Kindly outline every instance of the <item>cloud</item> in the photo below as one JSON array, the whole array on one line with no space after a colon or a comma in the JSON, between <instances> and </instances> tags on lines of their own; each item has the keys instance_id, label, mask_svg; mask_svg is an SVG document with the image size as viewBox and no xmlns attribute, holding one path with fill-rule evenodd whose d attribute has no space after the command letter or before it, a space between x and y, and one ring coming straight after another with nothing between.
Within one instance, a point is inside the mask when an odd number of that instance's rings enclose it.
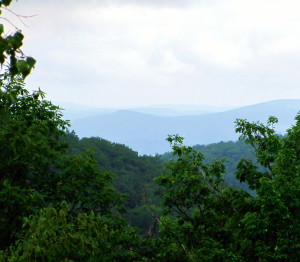
<instances>
[{"instance_id":1,"label":"cloud","mask_svg":"<svg viewBox=\"0 0 300 262\"><path fill-rule=\"evenodd\" d=\"M192 5L195 4L196 1L192 0L125 0L127 1L121 0L106 0L105 3L110 4L129 5L143 6L152 7L163 7L180 8L184 8Z\"/></svg>"},{"instance_id":2,"label":"cloud","mask_svg":"<svg viewBox=\"0 0 300 262\"><path fill-rule=\"evenodd\" d=\"M293 0L280 1L276 0L259 1L255 0L200 1L154 0L148 1L126 0L84 1L47 1L29 0L17 2L13 7L20 13L31 14L39 13L39 16L28 21L30 28L24 28L25 40L24 52L37 58L37 67L29 81L34 86L41 86L54 100L70 100L96 104L98 103L120 105L141 103L150 104L171 102L178 103L227 103L240 104L279 96L285 94L295 95L295 91L283 90L284 86L293 87L298 81L298 74L294 68L297 64L291 57L300 57L300 20L297 11L300 4ZM274 87L273 93L269 90ZM224 97L230 98L225 101Z\"/></svg>"}]
</instances>

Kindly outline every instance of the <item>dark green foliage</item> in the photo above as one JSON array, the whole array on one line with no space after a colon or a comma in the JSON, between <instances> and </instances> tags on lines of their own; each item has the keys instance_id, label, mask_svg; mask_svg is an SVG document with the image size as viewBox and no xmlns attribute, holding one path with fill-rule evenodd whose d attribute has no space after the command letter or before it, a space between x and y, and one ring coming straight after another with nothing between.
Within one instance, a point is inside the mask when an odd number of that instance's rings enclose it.
<instances>
[{"instance_id":1,"label":"dark green foliage","mask_svg":"<svg viewBox=\"0 0 300 262\"><path fill-rule=\"evenodd\" d=\"M0 135L1 149L0 156L2 160L0 164L1 179L5 178L10 180L15 185L29 185L33 187L41 187L41 182L35 174L44 172L44 176L50 175L52 171L49 167L54 164L58 156L62 154L66 149L66 145L60 139L69 124L62 120L59 108L55 106L50 102L43 100L44 94L40 90L31 94L24 88L21 78L15 77L13 81L8 82L6 85L2 85L0 105L1 111L1 117L0 121L1 125Z\"/></svg>"},{"instance_id":2,"label":"dark green foliage","mask_svg":"<svg viewBox=\"0 0 300 262\"><path fill-rule=\"evenodd\" d=\"M216 159L222 159L226 160L223 163L225 167L226 172L225 172L223 177L225 182L228 186L232 186L246 190L248 190L248 186L244 183L240 183L236 178L235 175L237 165L241 158L245 158L251 160L256 163L255 151L250 145L246 144L242 141L238 141L234 142L230 141L228 142L223 142L215 143L207 145L196 145L192 148L197 151L202 153L206 158L202 160L206 163L209 163ZM162 160L167 161L175 157L170 152L162 155Z\"/></svg>"},{"instance_id":3,"label":"dark green foliage","mask_svg":"<svg viewBox=\"0 0 300 262\"><path fill-rule=\"evenodd\" d=\"M66 130L67 123L61 120L58 108L47 101L42 100L44 95L40 90L31 94L25 89L21 78L17 76L11 80L5 80L4 74L0 93L0 122L1 126L0 133L0 143L1 147L0 154L0 175L1 191L0 193L3 197L1 203L3 212L0 219L6 221L2 226L6 228L7 234L1 234L0 241L3 245L10 245L9 239L13 239L8 228L20 229L21 216L27 215L41 207L41 199L47 200L44 190L46 185L45 181L53 175L53 169L57 160L64 151L66 147L59 137L63 134L65 128Z\"/></svg>"},{"instance_id":4,"label":"dark green foliage","mask_svg":"<svg viewBox=\"0 0 300 262\"><path fill-rule=\"evenodd\" d=\"M132 244L138 237L134 229L127 226L124 219L120 217L119 211L122 211L123 195L117 192L112 185L113 174L98 169L96 160L89 151L74 155L67 155L67 144L63 138L66 134L69 122L62 120L61 109L44 99L44 93L40 90L31 93L25 89L23 79L33 66L36 61L32 58L26 57L26 63L17 59L14 52L21 46L23 37L19 31L2 41L3 46L7 45L5 50L10 62L8 71L0 75L0 183L0 220L1 224L0 245L0 261L56 261L61 258L75 261L86 259L97 261L100 256L102 261L111 261L121 257L129 260L136 256L131 249ZM7 48L12 48L13 52L9 52ZM98 238L102 234L104 239Z\"/></svg>"},{"instance_id":5,"label":"dark green foliage","mask_svg":"<svg viewBox=\"0 0 300 262\"><path fill-rule=\"evenodd\" d=\"M84 213L79 213L75 221L70 214L68 204L64 202L56 209L51 206L40 210L37 214L24 218L24 230L19 241L11 249L6 251L6 259L9 261L117 261L132 261L140 256L133 249L131 244L136 243L138 239L134 231L126 225L125 221L116 218L111 215L107 216L97 216L93 213L88 214Z\"/></svg>"},{"instance_id":6,"label":"dark green foliage","mask_svg":"<svg viewBox=\"0 0 300 262\"><path fill-rule=\"evenodd\" d=\"M112 179L113 177L111 173L104 171L100 171L97 167L97 163L94 157L88 151L77 155L64 156L58 166L60 171L56 172L45 191L50 193L49 198L50 202L60 202L64 200L68 202L71 206L71 211L76 213L81 212L93 211L101 214L110 213L112 209L120 211L122 210L123 196L117 193L115 189L111 185ZM53 195L53 188L55 192Z\"/></svg>"},{"instance_id":7,"label":"dark green foliage","mask_svg":"<svg viewBox=\"0 0 300 262\"><path fill-rule=\"evenodd\" d=\"M135 152L124 145L113 143L103 139L95 137L79 139L74 132L67 135L66 141L70 143L69 154L77 154L84 151L88 148L92 150L94 156L97 161L99 169L109 171L115 174L113 181L113 183L117 190L126 195L125 209L127 211L125 216L130 224L134 226L138 226L140 234L146 235L149 229L154 222L153 218L147 206L153 204L159 207L160 197L158 193L159 189L156 183L153 182L153 179L161 174L163 170L163 164L158 155L154 157L145 155L140 156Z\"/></svg>"},{"instance_id":8,"label":"dark green foliage","mask_svg":"<svg viewBox=\"0 0 300 262\"><path fill-rule=\"evenodd\" d=\"M38 211L42 207L44 206L43 196L33 189L26 189L14 186L12 186L8 180L2 180L0 187L0 230L1 234L0 241L0 247L4 247L7 246L14 241L17 236L17 234L21 228L23 216L28 216Z\"/></svg>"},{"instance_id":9,"label":"dark green foliage","mask_svg":"<svg viewBox=\"0 0 300 262\"><path fill-rule=\"evenodd\" d=\"M176 136L168 138L173 144L174 161L166 165L169 172L156 179L164 188L163 202L169 216L160 219L160 238L157 242L160 247L161 252L155 256L162 262L171 256L171 261L298 261L300 254L300 214L299 206L300 186L299 163L300 148L298 143L300 135L300 115L298 115L294 126L287 131L287 135L283 137L276 135L273 125L277 122L276 118L270 117L267 126L257 123L250 123L245 120L237 120L237 132L241 132L241 139L253 146L256 156L257 164L250 160L242 159L238 165L236 174L238 179L247 183L251 189L255 189L255 194L250 194L242 190L222 186L222 178L221 174L224 170L223 164L219 162L208 163L204 161L203 155L190 147L183 146L181 138ZM259 169L258 165L262 165L265 169Z\"/></svg>"},{"instance_id":10,"label":"dark green foliage","mask_svg":"<svg viewBox=\"0 0 300 262\"><path fill-rule=\"evenodd\" d=\"M262 172L258 172L256 168L247 169L239 168L237 175L252 184L256 191L254 210L246 213L241 221L245 230L244 233L248 240L252 241L251 247L253 253L248 258L254 258L264 261L276 260L283 261L296 261L300 255L299 249L300 237L300 208L299 201L300 191L299 154L300 152L298 143L300 135L300 114L295 118L296 124L288 130L286 137L280 137L275 134L273 124L277 122L276 118L270 116L267 127L257 123L249 123L243 120L237 120L237 131L242 132L242 139L246 138L246 141L254 146L257 158L257 162L266 167L268 171Z\"/></svg>"},{"instance_id":11,"label":"dark green foliage","mask_svg":"<svg viewBox=\"0 0 300 262\"><path fill-rule=\"evenodd\" d=\"M222 186L223 182L222 174L226 171L223 162L216 160L211 163L204 163L204 156L192 148L182 145L182 138L177 136L168 137L172 145L173 153L177 160L169 162L166 166L168 172L155 180L164 187L163 200L163 204L166 208L166 213L172 216L161 218L160 226L161 246L162 252L159 258L161 262L172 256L171 261L217 261L221 259L233 261L239 261L240 257L234 251L231 246L235 238L234 233L231 229L232 221L235 212L229 200L226 196L236 192L236 196L242 201L246 198L250 198L250 195L246 193L243 195L236 190ZM235 206L239 209L239 205Z\"/></svg>"},{"instance_id":12,"label":"dark green foliage","mask_svg":"<svg viewBox=\"0 0 300 262\"><path fill-rule=\"evenodd\" d=\"M0 106L1 117L0 142L1 148L0 155L1 159L0 166L0 217L1 225L0 248L6 252L2 257L13 261L26 261L35 260L56 261L60 256L75 260L93 257L99 257L99 248L104 242L107 253L102 255L104 261L109 261L120 253L124 247L125 257L130 257L129 242L128 238L137 238L135 231L127 226L125 222L117 213L122 210L123 196L112 187L112 174L98 169L96 160L89 151L71 155L67 155L67 145L63 138L66 134L68 123L61 119L60 109L44 99L44 95L40 90L31 94L25 89L22 78L16 76L2 82ZM98 239L95 234L104 234L102 230L110 232L109 241ZM121 251L115 249L111 246L114 241ZM75 246L74 242L83 244L81 249ZM81 222L84 217L86 225L83 230ZM96 226L91 232L87 230L92 224ZM67 208L60 209L62 201ZM61 246L63 241L67 246ZM53 248L49 246L53 241ZM103 226L103 230L98 228Z\"/></svg>"}]
</instances>

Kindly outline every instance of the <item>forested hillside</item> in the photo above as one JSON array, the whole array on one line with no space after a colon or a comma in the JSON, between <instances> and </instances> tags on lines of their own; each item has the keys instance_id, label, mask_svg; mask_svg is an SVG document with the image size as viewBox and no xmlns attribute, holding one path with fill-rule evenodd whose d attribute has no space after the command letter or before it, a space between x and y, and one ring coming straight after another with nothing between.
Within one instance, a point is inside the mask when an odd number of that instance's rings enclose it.
<instances>
[{"instance_id":1,"label":"forested hillside","mask_svg":"<svg viewBox=\"0 0 300 262\"><path fill-rule=\"evenodd\" d=\"M149 209L150 206L159 208L160 199L158 185L152 180L163 173L163 163L160 156L148 156L146 155L140 156L134 151L124 145L113 143L98 137L86 138L79 139L75 133L69 133L65 140L70 143L69 152L71 155L81 153L89 149L97 161L98 168L103 171L105 170L110 172L114 175L113 184L117 190L126 195L124 208L127 210L125 216L131 225L139 227L139 231L143 236L147 233L154 220Z\"/></svg>"},{"instance_id":2,"label":"forested hillside","mask_svg":"<svg viewBox=\"0 0 300 262\"><path fill-rule=\"evenodd\" d=\"M113 143L98 137L86 138L79 139L74 132L67 134L66 141L70 144L69 149L70 154L78 154L90 149L97 162L99 169L109 171L114 175L113 184L117 190L126 195L125 206L126 212L125 216L130 224L139 228L139 232L143 235L147 234L154 221L151 211L153 208L159 213L161 213L160 206L161 197L160 196L161 191L158 186L153 180L164 173L163 164L174 158L171 152L162 155L150 156L145 155L140 156L134 151L124 145ZM236 142L222 142L209 145L197 145L193 147L196 151L203 153L206 163L212 162L215 159L222 159L226 160L224 163L225 168L224 179L226 186L232 186L247 190L248 188L244 183L240 183L236 178L234 174L236 171L236 166L241 158L245 158L255 160L255 154L253 148L241 141Z\"/></svg>"},{"instance_id":3,"label":"forested hillside","mask_svg":"<svg viewBox=\"0 0 300 262\"><path fill-rule=\"evenodd\" d=\"M235 186L238 188L242 188L246 190L249 188L243 183L241 183L236 179L235 174L237 165L241 158L246 158L255 161L255 151L250 145L246 144L242 141L238 141L234 142L230 141L228 142L223 142L215 143L207 145L196 145L192 148L197 151L202 153L205 157L205 162L208 163L214 160L219 159L219 160L223 159L225 160L224 164L225 168L224 180L228 186ZM160 156L163 161L169 161L172 157L172 152L168 152Z\"/></svg>"}]
</instances>

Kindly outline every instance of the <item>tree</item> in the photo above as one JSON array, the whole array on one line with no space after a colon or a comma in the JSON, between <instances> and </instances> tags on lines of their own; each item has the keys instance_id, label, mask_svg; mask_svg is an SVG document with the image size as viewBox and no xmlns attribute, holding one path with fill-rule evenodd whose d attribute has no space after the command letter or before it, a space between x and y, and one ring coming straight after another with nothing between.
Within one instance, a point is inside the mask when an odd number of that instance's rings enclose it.
<instances>
[{"instance_id":1,"label":"tree","mask_svg":"<svg viewBox=\"0 0 300 262\"><path fill-rule=\"evenodd\" d=\"M204 164L204 156L190 147L183 146L181 137L173 136L168 139L172 144L173 152L176 160L167 164L167 172L156 179L159 184L164 187L163 203L169 216L160 218L160 238L158 242L161 252L155 256L162 261L169 257L174 261L297 261L300 255L300 206L299 202L300 192L300 113L295 118L296 124L287 130L286 136L280 136L276 134L274 126L278 120L274 117L270 117L266 125L257 122L252 123L240 119L236 121L236 131L241 134L239 138L254 147L257 165L250 159L241 159L237 167L236 176L241 182L245 182L253 191L252 195L242 190L222 186L222 175L225 171L222 161L216 161L209 164Z\"/></svg>"},{"instance_id":2,"label":"tree","mask_svg":"<svg viewBox=\"0 0 300 262\"><path fill-rule=\"evenodd\" d=\"M141 258L134 247L138 245L139 238L137 236L134 229L130 228L126 223L125 220L111 216L100 216L93 213L79 213L75 220L70 213L69 206L66 202L62 202L58 208L50 206L42 209L37 213L25 218L23 226L25 229L20 236L19 240L5 253L0 254L0 261L17 261L134 261Z\"/></svg>"},{"instance_id":3,"label":"tree","mask_svg":"<svg viewBox=\"0 0 300 262\"><path fill-rule=\"evenodd\" d=\"M131 239L138 239L134 229L129 228L119 214L122 210L123 195L117 192L112 185L112 174L98 169L95 159L89 151L76 155L67 155L67 146L63 139L68 129L68 121L63 120L60 108L45 99L45 94L40 90L31 93L25 88L24 79L29 73L34 64L33 58L17 58L17 53L22 45L23 35L19 31L12 35L5 37L0 36L0 63L8 62L8 69L0 75L0 160L0 251L0 260L11 261L20 259L24 261L39 260L43 257L55 261L59 257L64 257L69 260L76 259L94 258L105 249L107 253L103 258L121 257L133 254ZM81 250L75 245L75 241L84 241ZM0 7L8 6L11 1L0 1ZM108 233L104 238L98 236ZM47 242L52 243L49 249ZM62 241L66 246L61 247Z\"/></svg>"},{"instance_id":4,"label":"tree","mask_svg":"<svg viewBox=\"0 0 300 262\"><path fill-rule=\"evenodd\" d=\"M266 261L297 261L300 255L300 207L299 203L300 189L300 148L299 144L300 138L300 113L295 118L296 122L294 126L287 130L287 134L283 137L278 136L275 132L274 124L278 121L275 117L270 117L266 126L260 123L250 123L245 120L237 120L237 132L241 133L241 138L254 147L256 154L258 163L267 169L263 172L259 172L257 167L251 161L241 160L238 166L237 177L242 181L248 183L251 188L255 189L256 195L253 199L253 208L246 213L241 221L242 230L238 236L243 239L248 239L249 249L249 253L244 254L247 259Z\"/></svg>"},{"instance_id":5,"label":"tree","mask_svg":"<svg viewBox=\"0 0 300 262\"><path fill-rule=\"evenodd\" d=\"M15 238L16 232L20 229L21 223L21 217L30 213L42 206L44 199L44 195L40 189L43 184L41 179L41 173L45 177L50 175L50 170L54 160L58 154L66 146L59 142L59 138L67 127L67 122L62 120L59 108L44 100L44 93L39 90L31 94L25 89L23 79L29 74L35 63L34 59L30 57L25 57L20 49L22 45L23 37L22 33L18 31L11 35L3 36L4 32L4 26L0 24L0 63L8 68L0 76L0 143L1 147L0 154L1 161L0 166L0 188L2 197L0 201L1 209L0 216L2 233L0 239L0 247L7 246L11 244ZM4 8L9 5L11 1L0 1L0 8ZM21 53L21 57L16 55Z\"/></svg>"},{"instance_id":6,"label":"tree","mask_svg":"<svg viewBox=\"0 0 300 262\"><path fill-rule=\"evenodd\" d=\"M21 216L28 214L27 209L32 211L36 208L40 208L44 201L48 202L44 188L47 184L47 178L51 179L53 176L57 160L61 157L66 147L60 138L67 126L67 122L61 120L61 115L58 108L47 101L43 100L44 94L40 90L31 94L25 89L23 79L17 75L13 77L9 77L3 82L1 87L0 108L1 116L0 121L1 125L0 136L1 149L0 154L1 159L0 166L0 179L2 194L8 190L13 193L6 197L6 201L1 201L2 213L1 219L8 222L1 225L6 229L12 227L16 229L21 227ZM12 232L7 232L8 235L2 233L0 243L7 245L11 243L9 240L12 236ZM40 205L36 205L36 197L39 201ZM25 198L29 201L24 203Z\"/></svg>"},{"instance_id":7,"label":"tree","mask_svg":"<svg viewBox=\"0 0 300 262\"><path fill-rule=\"evenodd\" d=\"M232 202L234 194L236 202L240 200L251 196L248 193L233 189L222 187L223 180L222 175L225 171L223 161L216 160L209 164L204 164L204 156L190 147L182 145L183 139L177 135L168 137L168 140L172 146L175 161L170 161L166 166L167 172L155 180L164 188L163 199L163 204L166 208L166 213L169 217L160 218L161 252L158 256L161 262L171 257L171 261L214 261L222 260L239 261L240 257L234 251L232 244L236 238L232 228L233 221L237 219L236 216L238 205Z\"/></svg>"},{"instance_id":8,"label":"tree","mask_svg":"<svg viewBox=\"0 0 300 262\"><path fill-rule=\"evenodd\" d=\"M11 35L3 36L4 32L4 25L0 23L0 64L4 65L7 61L9 62L8 67L9 75L12 76L19 74L24 78L29 75L36 62L34 58L26 56L24 54L20 48L22 47L23 43L24 36L19 29ZM11 4L12 0L0 0L0 14L2 11L2 9L6 9ZM11 22L7 20L8 19L1 17L9 22ZM7 76L5 74L4 81ZM0 81L4 79L2 77Z\"/></svg>"}]
</instances>

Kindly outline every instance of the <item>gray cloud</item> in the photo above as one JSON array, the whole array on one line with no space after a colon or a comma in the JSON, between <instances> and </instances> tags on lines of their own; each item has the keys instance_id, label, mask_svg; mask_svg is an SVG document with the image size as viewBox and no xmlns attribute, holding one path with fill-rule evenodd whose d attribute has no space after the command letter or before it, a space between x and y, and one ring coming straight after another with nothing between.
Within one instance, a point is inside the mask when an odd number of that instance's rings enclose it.
<instances>
[{"instance_id":1,"label":"gray cloud","mask_svg":"<svg viewBox=\"0 0 300 262\"><path fill-rule=\"evenodd\" d=\"M151 7L158 8L162 7L177 8L183 8L195 5L201 5L205 6L214 4L221 0L87 0L84 2L84 6L96 6L123 5L121 6L131 5ZM57 5L57 9L63 6L67 6L82 5L82 0L64 0L63 2L60 0L52 0L51 3ZM39 2L39 0L28 0L28 2L35 3Z\"/></svg>"},{"instance_id":2,"label":"gray cloud","mask_svg":"<svg viewBox=\"0 0 300 262\"><path fill-rule=\"evenodd\" d=\"M39 12L39 16L29 21L30 28L25 28L25 39L24 52L37 58L37 67L27 81L34 90L39 86L49 95L49 99L102 106L117 105L121 106L175 103L195 104L238 105L260 102L273 99L299 97L300 80L298 71L299 65L299 52L300 35L296 29L300 26L289 17L297 17L299 13L289 14L278 24L276 13L269 17L263 11L259 17L255 14L257 3L266 9L263 3L255 0L251 11L238 8L239 0L222 1L170 0L88 0L84 2L78 0L50 1L28 0L17 2L18 12L29 14Z\"/></svg>"},{"instance_id":3,"label":"gray cloud","mask_svg":"<svg viewBox=\"0 0 300 262\"><path fill-rule=\"evenodd\" d=\"M107 3L111 4L115 4L115 3L123 5L126 5L131 4L145 6L158 7L162 7L181 8L186 7L191 5L195 3L195 1L193 0L125 0L127 1L121 0L106 0Z\"/></svg>"}]
</instances>

